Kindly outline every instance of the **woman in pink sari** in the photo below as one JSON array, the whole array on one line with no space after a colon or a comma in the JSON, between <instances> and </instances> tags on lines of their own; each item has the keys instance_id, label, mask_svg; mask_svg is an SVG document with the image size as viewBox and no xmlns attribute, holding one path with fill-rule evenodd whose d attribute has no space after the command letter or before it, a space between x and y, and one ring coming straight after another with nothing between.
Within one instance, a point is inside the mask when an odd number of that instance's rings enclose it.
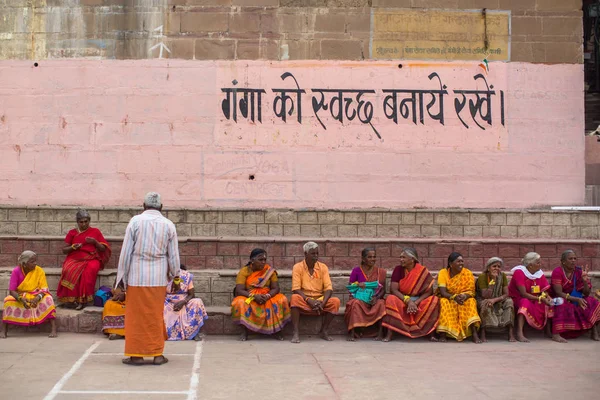
<instances>
[{"instance_id":1,"label":"woman in pink sari","mask_svg":"<svg viewBox=\"0 0 600 400\"><path fill-rule=\"evenodd\" d=\"M111 250L109 245L99 229L90 227L90 214L85 210L79 210L76 216L77 228L69 231L65 239L66 247L63 248L63 253L67 255L62 268L62 272L58 287L57 294L59 302L69 306L73 306L80 310L84 308L88 302L92 302L95 291L95 285L98 272L103 268L110 258Z\"/></svg>"},{"instance_id":2,"label":"woman in pink sari","mask_svg":"<svg viewBox=\"0 0 600 400\"><path fill-rule=\"evenodd\" d=\"M508 294L512 298L517 315L516 334L516 339L520 342L529 342L523 332L525 320L532 327L539 330L549 327L548 320L553 317L552 300L548 293L550 286L541 269L541 256L537 253L531 252L526 254L522 261L522 265L517 266L512 269L513 275L508 287Z\"/></svg>"},{"instance_id":3,"label":"woman in pink sari","mask_svg":"<svg viewBox=\"0 0 600 400\"><path fill-rule=\"evenodd\" d=\"M600 342L599 328L600 320L600 302L591 296L592 288L591 283L587 275L587 270L576 266L577 256L573 250L567 250L562 253L560 266L553 270L551 278L553 296L564 298L564 303L554 307L554 317L552 323L552 339L558 342L566 342L565 337L570 338L578 337L586 330L591 330L591 339Z\"/></svg>"}]
</instances>

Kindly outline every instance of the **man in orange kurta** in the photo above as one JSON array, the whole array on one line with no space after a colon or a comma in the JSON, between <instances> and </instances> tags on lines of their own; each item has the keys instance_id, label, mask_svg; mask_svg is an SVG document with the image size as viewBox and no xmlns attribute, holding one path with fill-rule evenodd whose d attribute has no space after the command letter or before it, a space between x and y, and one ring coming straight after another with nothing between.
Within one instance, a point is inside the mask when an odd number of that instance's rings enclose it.
<instances>
[{"instance_id":1,"label":"man in orange kurta","mask_svg":"<svg viewBox=\"0 0 600 400\"><path fill-rule=\"evenodd\" d=\"M307 242L303 247L305 258L303 261L294 265L292 273L292 287L291 308L293 328L293 334L292 343L299 343L299 326L300 314L313 315L323 315L323 320L321 330L319 334L323 339L329 341L333 340L328 334L328 328L340 306L340 301L337 297L332 297L333 290L331 280L328 272L328 268L324 263L318 262L319 253L317 244L313 242Z\"/></svg>"}]
</instances>

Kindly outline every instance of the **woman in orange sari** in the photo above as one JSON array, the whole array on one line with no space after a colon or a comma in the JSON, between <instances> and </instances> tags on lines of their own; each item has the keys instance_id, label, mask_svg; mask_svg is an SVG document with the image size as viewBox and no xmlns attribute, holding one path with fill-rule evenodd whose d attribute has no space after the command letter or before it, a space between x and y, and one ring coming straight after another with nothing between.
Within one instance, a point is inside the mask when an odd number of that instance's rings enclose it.
<instances>
[{"instance_id":1,"label":"woman in orange sari","mask_svg":"<svg viewBox=\"0 0 600 400\"><path fill-rule=\"evenodd\" d=\"M364 248L361 254L361 265L352 269L349 280L349 287L355 290L363 289L363 293L368 293L371 297L363 298L354 292L346 305L344 318L348 329L347 341L355 341L360 338L363 334L362 330L373 326L377 327L376 336L375 340L382 340L382 334L380 321L385 315L385 302L383 298L385 294L386 284L386 270L375 266L377 260L375 248ZM367 289L365 284L370 281L374 287L371 289Z\"/></svg>"},{"instance_id":2,"label":"woman in orange sari","mask_svg":"<svg viewBox=\"0 0 600 400\"><path fill-rule=\"evenodd\" d=\"M280 291L276 270L267 264L267 254L264 249L253 249L250 255L250 260L238 273L234 290L234 297L231 307L233 323L241 325L243 329L240 340L245 342L248 338L248 330L267 335L272 335L279 340L284 340L281 332L284 327L291 319L291 311L286 297Z\"/></svg>"},{"instance_id":3,"label":"woman in orange sari","mask_svg":"<svg viewBox=\"0 0 600 400\"><path fill-rule=\"evenodd\" d=\"M440 316L437 331L440 335L439 342L446 342L448 336L460 341L472 335L474 343L482 343L479 337L478 331L481 321L477 311L477 306L475 290L475 280L471 271L464 267L464 261L462 256L459 252L454 252L449 255L447 268L441 270L438 276L438 286L440 294Z\"/></svg>"},{"instance_id":4,"label":"woman in orange sari","mask_svg":"<svg viewBox=\"0 0 600 400\"><path fill-rule=\"evenodd\" d=\"M99 229L90 227L90 214L85 210L79 210L76 216L77 228L69 231L65 239L66 247L63 248L63 253L67 255L62 268L62 272L57 291L58 301L68 306L74 306L79 310L83 309L87 303L92 302L95 291L96 278L98 273L110 259L111 251L109 245Z\"/></svg>"},{"instance_id":5,"label":"woman in orange sari","mask_svg":"<svg viewBox=\"0 0 600 400\"><path fill-rule=\"evenodd\" d=\"M18 258L18 266L12 271L9 284L9 295L4 299L3 326L0 332L0 338L7 338L8 324L22 326L33 326L40 325L48 321L51 323L51 332L49 337L53 338L57 336L57 330L55 320L55 308L52 296L49 291L45 274L42 268L36 265L37 255L32 251L24 251Z\"/></svg>"},{"instance_id":6,"label":"woman in orange sari","mask_svg":"<svg viewBox=\"0 0 600 400\"><path fill-rule=\"evenodd\" d=\"M427 269L419 263L417 251L413 248L405 248L400 255L401 264L395 268L392 277L390 290L391 294L386 298L386 315L383 319L382 325L388 330L384 342L390 341L394 332L412 338L416 338L431 335L431 339L435 341L433 334L438 323L439 311L439 299L433 295L433 278Z\"/></svg>"}]
</instances>

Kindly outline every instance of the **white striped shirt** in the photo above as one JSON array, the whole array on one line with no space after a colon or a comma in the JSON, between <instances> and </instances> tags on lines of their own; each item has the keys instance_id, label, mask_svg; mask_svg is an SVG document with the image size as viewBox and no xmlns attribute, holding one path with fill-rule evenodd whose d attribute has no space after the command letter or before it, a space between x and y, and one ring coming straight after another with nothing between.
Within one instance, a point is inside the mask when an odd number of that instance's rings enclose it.
<instances>
[{"instance_id":1,"label":"white striped shirt","mask_svg":"<svg viewBox=\"0 0 600 400\"><path fill-rule=\"evenodd\" d=\"M171 277L178 276L180 271L180 259L178 247L178 240L175 225L157 210L146 210L142 214L134 216L130 221L127 227L121 251L118 265L117 284L122 281L126 285L148 287L166 286L169 280L169 273Z\"/></svg>"}]
</instances>

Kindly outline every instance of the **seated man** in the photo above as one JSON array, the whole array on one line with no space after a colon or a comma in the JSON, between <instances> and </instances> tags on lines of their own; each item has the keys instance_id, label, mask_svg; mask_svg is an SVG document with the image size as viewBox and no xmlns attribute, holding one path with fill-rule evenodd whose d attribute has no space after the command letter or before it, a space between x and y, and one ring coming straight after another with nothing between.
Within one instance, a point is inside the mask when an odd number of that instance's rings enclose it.
<instances>
[{"instance_id":1,"label":"seated man","mask_svg":"<svg viewBox=\"0 0 600 400\"><path fill-rule=\"evenodd\" d=\"M299 343L299 325L300 313L308 315L323 315L323 321L320 333L321 338L328 341L334 340L328 334L328 328L335 315L338 311L340 306L340 300L335 297L331 297L333 292L331 280L328 271L328 267L323 263L318 262L318 245L313 242L307 242L303 247L305 258L303 261L294 265L292 273L292 286L291 309L293 328L293 334L292 343Z\"/></svg>"}]
</instances>

